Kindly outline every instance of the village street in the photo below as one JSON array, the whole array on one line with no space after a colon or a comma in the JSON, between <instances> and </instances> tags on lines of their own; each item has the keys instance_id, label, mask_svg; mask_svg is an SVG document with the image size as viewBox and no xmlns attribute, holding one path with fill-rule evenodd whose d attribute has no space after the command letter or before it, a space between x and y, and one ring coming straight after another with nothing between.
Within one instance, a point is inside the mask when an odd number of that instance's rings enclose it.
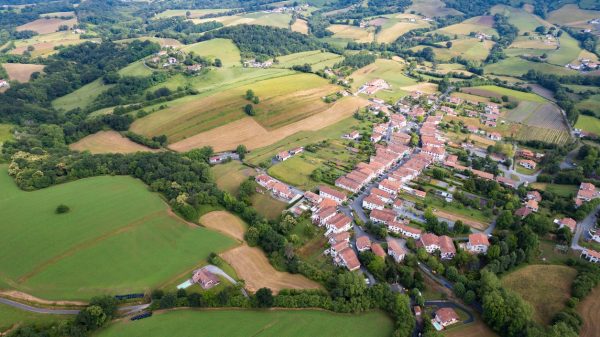
<instances>
[{"instance_id":1,"label":"village street","mask_svg":"<svg viewBox=\"0 0 600 337\"><path fill-rule=\"evenodd\" d=\"M600 204L591 212L582 221L578 223L577 228L572 240L571 247L574 250L582 250L586 248L578 244L580 239L583 236L584 239L589 237L589 230L596 224L598 211L600 213Z\"/></svg>"}]
</instances>

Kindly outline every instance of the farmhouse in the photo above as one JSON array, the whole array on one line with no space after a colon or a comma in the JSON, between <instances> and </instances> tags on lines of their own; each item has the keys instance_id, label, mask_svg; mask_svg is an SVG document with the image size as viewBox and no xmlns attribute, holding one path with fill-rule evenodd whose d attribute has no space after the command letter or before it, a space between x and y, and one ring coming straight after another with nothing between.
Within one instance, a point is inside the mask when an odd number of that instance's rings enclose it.
<instances>
[{"instance_id":1,"label":"farmhouse","mask_svg":"<svg viewBox=\"0 0 600 337\"><path fill-rule=\"evenodd\" d=\"M387 240L388 250L388 255L389 255L394 258L394 260L398 263L402 261L405 257L406 255L406 251L396 240L392 238L388 238Z\"/></svg>"},{"instance_id":2,"label":"farmhouse","mask_svg":"<svg viewBox=\"0 0 600 337\"><path fill-rule=\"evenodd\" d=\"M451 238L445 235L439 237L439 242L440 248L441 258L444 259L448 260L453 258L456 254L456 249Z\"/></svg>"},{"instance_id":3,"label":"farmhouse","mask_svg":"<svg viewBox=\"0 0 600 337\"><path fill-rule=\"evenodd\" d=\"M220 282L219 278L214 274L204 268L194 271L192 278L193 282L198 284L204 289L209 289L219 284Z\"/></svg>"},{"instance_id":4,"label":"farmhouse","mask_svg":"<svg viewBox=\"0 0 600 337\"><path fill-rule=\"evenodd\" d=\"M475 233L469 235L469 239L466 246L468 251L472 253L479 253L486 254L488 249L490 245L487 235L483 233Z\"/></svg>"},{"instance_id":5,"label":"farmhouse","mask_svg":"<svg viewBox=\"0 0 600 337\"><path fill-rule=\"evenodd\" d=\"M368 236L362 236L356 239L356 247L359 252L363 252L371 249L371 242Z\"/></svg>"},{"instance_id":6,"label":"farmhouse","mask_svg":"<svg viewBox=\"0 0 600 337\"><path fill-rule=\"evenodd\" d=\"M328 198L333 200L337 203L340 204L346 201L347 197L345 193L335 190L325 185L321 185L319 188L319 195L324 198Z\"/></svg>"},{"instance_id":7,"label":"farmhouse","mask_svg":"<svg viewBox=\"0 0 600 337\"><path fill-rule=\"evenodd\" d=\"M535 200L536 202L540 202L542 201L542 197L540 193L537 191L531 191L527 192L527 197L526 195L527 200Z\"/></svg>"},{"instance_id":8,"label":"farmhouse","mask_svg":"<svg viewBox=\"0 0 600 337\"><path fill-rule=\"evenodd\" d=\"M350 140L356 140L360 139L360 133L356 130L344 135L343 136L342 138Z\"/></svg>"},{"instance_id":9,"label":"farmhouse","mask_svg":"<svg viewBox=\"0 0 600 337\"><path fill-rule=\"evenodd\" d=\"M457 313L451 308L439 308L435 313L434 321L443 327L447 327L448 326L456 323L459 322L459 317Z\"/></svg>"},{"instance_id":10,"label":"farmhouse","mask_svg":"<svg viewBox=\"0 0 600 337\"><path fill-rule=\"evenodd\" d=\"M554 222L555 224L559 225L559 228L568 227L573 233L576 231L577 221L571 218L564 218L562 219L555 219Z\"/></svg>"},{"instance_id":11,"label":"farmhouse","mask_svg":"<svg viewBox=\"0 0 600 337\"><path fill-rule=\"evenodd\" d=\"M530 208L525 207L521 207L515 211L515 216L516 216L522 219L526 217L533 212Z\"/></svg>"},{"instance_id":12,"label":"farmhouse","mask_svg":"<svg viewBox=\"0 0 600 337\"><path fill-rule=\"evenodd\" d=\"M384 89L388 89L391 87L385 80L381 79L375 79L360 87L358 91L360 93L364 93L368 95L372 95L379 91L380 90Z\"/></svg>"},{"instance_id":13,"label":"farmhouse","mask_svg":"<svg viewBox=\"0 0 600 337\"><path fill-rule=\"evenodd\" d=\"M528 169L535 169L537 165L537 163L531 160L526 160L526 159L524 160L519 160L518 163L519 165L524 167Z\"/></svg>"}]
</instances>

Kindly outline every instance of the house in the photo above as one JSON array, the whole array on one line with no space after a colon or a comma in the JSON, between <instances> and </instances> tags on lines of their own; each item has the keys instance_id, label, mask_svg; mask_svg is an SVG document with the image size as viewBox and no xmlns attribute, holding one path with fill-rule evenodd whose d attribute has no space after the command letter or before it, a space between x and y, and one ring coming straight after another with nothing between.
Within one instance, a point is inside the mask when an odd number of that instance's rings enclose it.
<instances>
[{"instance_id":1,"label":"house","mask_svg":"<svg viewBox=\"0 0 600 337\"><path fill-rule=\"evenodd\" d=\"M469 170L474 174L480 178L488 180L492 180L494 179L494 175L490 173L474 169Z\"/></svg>"},{"instance_id":2,"label":"house","mask_svg":"<svg viewBox=\"0 0 600 337\"><path fill-rule=\"evenodd\" d=\"M8 87L6 88L10 87L9 83L7 83L9 82L3 79L0 79L0 88Z\"/></svg>"},{"instance_id":3,"label":"house","mask_svg":"<svg viewBox=\"0 0 600 337\"><path fill-rule=\"evenodd\" d=\"M497 182L507 187L513 188L514 189L518 187L518 182L509 178L501 176L497 176L496 179Z\"/></svg>"},{"instance_id":4,"label":"house","mask_svg":"<svg viewBox=\"0 0 600 337\"><path fill-rule=\"evenodd\" d=\"M397 182L393 181L388 178L380 182L378 188L392 195L396 195L401 186L402 185Z\"/></svg>"},{"instance_id":5,"label":"house","mask_svg":"<svg viewBox=\"0 0 600 337\"><path fill-rule=\"evenodd\" d=\"M282 151L276 155L276 159L280 161L284 161L292 157L292 155L287 151Z\"/></svg>"},{"instance_id":6,"label":"house","mask_svg":"<svg viewBox=\"0 0 600 337\"><path fill-rule=\"evenodd\" d=\"M530 208L525 207L521 207L515 211L515 216L516 216L522 219L526 217L533 212Z\"/></svg>"},{"instance_id":7,"label":"house","mask_svg":"<svg viewBox=\"0 0 600 337\"><path fill-rule=\"evenodd\" d=\"M562 219L555 219L554 222L555 223L559 225L559 228L568 227L573 233L576 231L577 221L571 218L564 218Z\"/></svg>"},{"instance_id":8,"label":"house","mask_svg":"<svg viewBox=\"0 0 600 337\"><path fill-rule=\"evenodd\" d=\"M600 252L598 252L594 250L588 249L584 249L581 254L581 256L590 262L595 263L600 263Z\"/></svg>"},{"instance_id":9,"label":"house","mask_svg":"<svg viewBox=\"0 0 600 337\"><path fill-rule=\"evenodd\" d=\"M495 141L500 141L502 139L501 135L497 132L492 132L488 133L488 138ZM494 124L495 126L495 123Z\"/></svg>"},{"instance_id":10,"label":"house","mask_svg":"<svg viewBox=\"0 0 600 337\"><path fill-rule=\"evenodd\" d=\"M323 198L315 193L310 191L306 191L304 194L304 198L309 202L314 205L316 205L323 201Z\"/></svg>"},{"instance_id":11,"label":"house","mask_svg":"<svg viewBox=\"0 0 600 337\"><path fill-rule=\"evenodd\" d=\"M542 197L540 193L537 191L528 191L526 196L527 200L535 200L536 202L540 202L542 201Z\"/></svg>"},{"instance_id":12,"label":"house","mask_svg":"<svg viewBox=\"0 0 600 337\"><path fill-rule=\"evenodd\" d=\"M332 245L334 245L340 242L344 242L349 243L350 237L350 233L348 232L342 232L336 234L334 233L330 234L328 238L328 242Z\"/></svg>"},{"instance_id":13,"label":"house","mask_svg":"<svg viewBox=\"0 0 600 337\"><path fill-rule=\"evenodd\" d=\"M370 196L374 196L378 198L385 203L390 203L392 202L394 197L389 193L381 189L377 188L372 188L370 194Z\"/></svg>"},{"instance_id":14,"label":"house","mask_svg":"<svg viewBox=\"0 0 600 337\"><path fill-rule=\"evenodd\" d=\"M360 267L360 263L356 254L351 248L346 248L339 253L339 257L341 261L342 264L350 271L354 271L359 269Z\"/></svg>"},{"instance_id":15,"label":"house","mask_svg":"<svg viewBox=\"0 0 600 337\"><path fill-rule=\"evenodd\" d=\"M528 169L532 169L532 170L536 168L537 164L537 163L531 160L530 160L524 159L526 160L519 160L518 163L519 165Z\"/></svg>"},{"instance_id":16,"label":"house","mask_svg":"<svg viewBox=\"0 0 600 337\"><path fill-rule=\"evenodd\" d=\"M589 183L581 183L580 187L577 194L576 199L575 201L577 206L579 206L584 202L588 202L597 197L598 193L595 186L593 184Z\"/></svg>"},{"instance_id":17,"label":"house","mask_svg":"<svg viewBox=\"0 0 600 337\"><path fill-rule=\"evenodd\" d=\"M168 57L167 59L167 63L170 65L177 64L178 62L176 58L172 57Z\"/></svg>"},{"instance_id":18,"label":"house","mask_svg":"<svg viewBox=\"0 0 600 337\"><path fill-rule=\"evenodd\" d=\"M490 245L487 235L483 233L474 233L469 235L468 240L466 247L469 252L480 254L478 253L486 254L488 249Z\"/></svg>"},{"instance_id":19,"label":"house","mask_svg":"<svg viewBox=\"0 0 600 337\"><path fill-rule=\"evenodd\" d=\"M200 71L201 69L202 71L202 65L198 64L194 64L186 67L187 71L190 72L195 73Z\"/></svg>"},{"instance_id":20,"label":"house","mask_svg":"<svg viewBox=\"0 0 600 337\"><path fill-rule=\"evenodd\" d=\"M417 243L417 246L425 248L426 251L431 254L440 249L439 242L439 238L437 235L430 233L426 233L421 235L420 239Z\"/></svg>"},{"instance_id":21,"label":"house","mask_svg":"<svg viewBox=\"0 0 600 337\"><path fill-rule=\"evenodd\" d=\"M431 157L432 158L436 161L443 161L446 155L446 150L442 147L424 146L421 152Z\"/></svg>"},{"instance_id":22,"label":"house","mask_svg":"<svg viewBox=\"0 0 600 337\"><path fill-rule=\"evenodd\" d=\"M394 221L388 224L388 230L391 232L403 235L405 237L409 237L417 240L421 238L422 230L417 228L411 227L403 223Z\"/></svg>"},{"instance_id":23,"label":"house","mask_svg":"<svg viewBox=\"0 0 600 337\"><path fill-rule=\"evenodd\" d=\"M335 180L335 186L344 189L353 193L357 192L361 189L362 185L356 181L348 178L346 176L342 176Z\"/></svg>"},{"instance_id":24,"label":"house","mask_svg":"<svg viewBox=\"0 0 600 337\"><path fill-rule=\"evenodd\" d=\"M356 239L356 247L359 252L363 252L371 249L371 242L368 236L362 236Z\"/></svg>"},{"instance_id":25,"label":"house","mask_svg":"<svg viewBox=\"0 0 600 337\"><path fill-rule=\"evenodd\" d=\"M292 191L289 186L280 182L276 182L272 187L271 190L274 196L287 200L291 200L293 199L295 195Z\"/></svg>"},{"instance_id":26,"label":"house","mask_svg":"<svg viewBox=\"0 0 600 337\"><path fill-rule=\"evenodd\" d=\"M395 221L396 217L396 213L394 211L387 209L380 210L376 209L374 209L370 214L370 220L374 223L380 223L387 224L392 222Z\"/></svg>"},{"instance_id":27,"label":"house","mask_svg":"<svg viewBox=\"0 0 600 337\"><path fill-rule=\"evenodd\" d=\"M376 196L372 195L370 195L365 198L364 198L362 203L362 207L369 210L375 210L373 209L383 210L385 207L385 202L384 202Z\"/></svg>"},{"instance_id":28,"label":"house","mask_svg":"<svg viewBox=\"0 0 600 337\"><path fill-rule=\"evenodd\" d=\"M402 261L405 257L406 255L406 251L396 240L392 238L388 238L387 240L388 250L388 255L389 255L394 258L394 260L398 263Z\"/></svg>"},{"instance_id":29,"label":"house","mask_svg":"<svg viewBox=\"0 0 600 337\"><path fill-rule=\"evenodd\" d=\"M446 308L441 308L436 311L433 320L443 327L447 327L448 326L459 322L459 318L458 314L454 311L454 309L448 307Z\"/></svg>"},{"instance_id":30,"label":"house","mask_svg":"<svg viewBox=\"0 0 600 337\"><path fill-rule=\"evenodd\" d=\"M360 133L356 130L344 135L343 138L345 139L352 140L356 140L360 139Z\"/></svg>"},{"instance_id":31,"label":"house","mask_svg":"<svg viewBox=\"0 0 600 337\"><path fill-rule=\"evenodd\" d=\"M321 185L319 188L319 194L321 197L328 198L333 200L337 203L340 204L346 201L347 197L345 193L336 190L330 187L325 185Z\"/></svg>"},{"instance_id":32,"label":"house","mask_svg":"<svg viewBox=\"0 0 600 337\"><path fill-rule=\"evenodd\" d=\"M439 243L440 249L441 259L448 260L453 258L456 254L456 249L454 245L453 240L448 236L444 235L439 237Z\"/></svg>"},{"instance_id":33,"label":"house","mask_svg":"<svg viewBox=\"0 0 600 337\"><path fill-rule=\"evenodd\" d=\"M403 115L397 114L392 114L390 117L390 124L392 128L397 129L405 127L407 124L406 119Z\"/></svg>"},{"instance_id":34,"label":"house","mask_svg":"<svg viewBox=\"0 0 600 337\"><path fill-rule=\"evenodd\" d=\"M325 222L325 225L329 233L333 233L337 234L342 232L349 231L352 227L352 219L344 214L338 213L332 217Z\"/></svg>"},{"instance_id":35,"label":"house","mask_svg":"<svg viewBox=\"0 0 600 337\"><path fill-rule=\"evenodd\" d=\"M192 281L198 284L204 289L209 289L219 284L220 282L219 278L214 274L205 268L201 268L193 272Z\"/></svg>"},{"instance_id":36,"label":"house","mask_svg":"<svg viewBox=\"0 0 600 337\"><path fill-rule=\"evenodd\" d=\"M314 213L311 217L312 222L321 226L325 225L329 219L333 218L337 213L337 211L335 207L326 207L321 209Z\"/></svg>"},{"instance_id":37,"label":"house","mask_svg":"<svg viewBox=\"0 0 600 337\"><path fill-rule=\"evenodd\" d=\"M382 257L380 258L385 258L386 254L381 245L377 243L373 243L371 246L371 249L373 253L377 256Z\"/></svg>"},{"instance_id":38,"label":"house","mask_svg":"<svg viewBox=\"0 0 600 337\"><path fill-rule=\"evenodd\" d=\"M528 200L525 205L525 207L529 209L533 212L537 212L539 208L538 202L534 200Z\"/></svg>"},{"instance_id":39,"label":"house","mask_svg":"<svg viewBox=\"0 0 600 337\"><path fill-rule=\"evenodd\" d=\"M383 134L375 132L371 135L370 140L371 142L376 143L382 140L383 136Z\"/></svg>"}]
</instances>

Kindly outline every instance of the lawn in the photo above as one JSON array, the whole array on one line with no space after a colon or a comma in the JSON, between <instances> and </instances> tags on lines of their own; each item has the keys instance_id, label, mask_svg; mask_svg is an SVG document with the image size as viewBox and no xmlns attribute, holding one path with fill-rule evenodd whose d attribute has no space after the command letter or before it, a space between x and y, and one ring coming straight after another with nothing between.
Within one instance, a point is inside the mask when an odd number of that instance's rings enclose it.
<instances>
[{"instance_id":1,"label":"lawn","mask_svg":"<svg viewBox=\"0 0 600 337\"><path fill-rule=\"evenodd\" d=\"M265 217L270 220L274 220L287 208L288 204L273 198L268 191L265 191L264 194L260 193L256 193L251 197L251 201L252 205L257 211L261 215Z\"/></svg>"},{"instance_id":2,"label":"lawn","mask_svg":"<svg viewBox=\"0 0 600 337\"><path fill-rule=\"evenodd\" d=\"M45 299L62 300L86 300L95 295L146 291L192 269L207 257L210 252L222 251L234 245L234 241L220 234L184 222L171 213L166 203L156 194L150 193L142 182L126 176L104 176L84 179L32 192L24 192L18 189L7 173L6 166L1 169L0 188L3 192L0 196L0 236L5 239L0 248L0 269L2 273L0 283ZM59 215L54 213L58 204L65 204L71 209L68 213Z\"/></svg>"},{"instance_id":3,"label":"lawn","mask_svg":"<svg viewBox=\"0 0 600 337\"><path fill-rule=\"evenodd\" d=\"M490 85L481 86L463 89L465 90L462 91L472 94L488 97L494 97L499 98L505 95L509 97L509 99L519 101L527 101L541 103L545 103L548 101L542 97L535 94L521 91L514 90L502 87Z\"/></svg>"},{"instance_id":4,"label":"lawn","mask_svg":"<svg viewBox=\"0 0 600 337\"><path fill-rule=\"evenodd\" d=\"M104 84L101 79L98 79L64 96L55 99L52 103L53 107L57 109L61 109L68 111L79 107L83 109L87 107L104 91L113 86L112 84L108 85Z\"/></svg>"},{"instance_id":5,"label":"lawn","mask_svg":"<svg viewBox=\"0 0 600 337\"><path fill-rule=\"evenodd\" d=\"M229 192L233 195L237 195L240 184L246 180L250 175L256 175L256 172L252 169L243 165L238 161L231 161L231 162L214 166L211 170L214 174L216 183L219 189Z\"/></svg>"},{"instance_id":6,"label":"lawn","mask_svg":"<svg viewBox=\"0 0 600 337\"><path fill-rule=\"evenodd\" d=\"M534 317L537 322L544 324L549 324L554 316L565 306L565 302L570 296L571 284L577 273L575 269L566 266L558 265L529 265L525 267L512 272L501 279L503 286L518 293L527 302L532 305L534 312Z\"/></svg>"},{"instance_id":7,"label":"lawn","mask_svg":"<svg viewBox=\"0 0 600 337\"><path fill-rule=\"evenodd\" d=\"M259 336L263 337L276 336L298 337L303 336L331 336L364 337L387 336L391 335L393 328L392 319L380 312L371 312L359 315L337 314L328 311L312 310L269 310L262 311L240 310L193 310L189 309L159 313L150 318L133 323L128 321L122 321L109 326L98 334L99 337L136 336L150 337L155 336L223 336L236 337Z\"/></svg>"},{"instance_id":8,"label":"lawn","mask_svg":"<svg viewBox=\"0 0 600 337\"><path fill-rule=\"evenodd\" d=\"M311 173L320 166L320 161L313 158L301 158L299 155L277 164L268 169L268 173L275 178L304 190L310 190L314 187L319 184L310 178Z\"/></svg>"},{"instance_id":9,"label":"lawn","mask_svg":"<svg viewBox=\"0 0 600 337\"><path fill-rule=\"evenodd\" d=\"M406 94L411 90L403 90L403 87L407 87L418 84L417 82L403 74L404 69L404 65L394 60L382 59L377 59L375 63L366 66L357 70L350 76L353 80L352 87L353 90L357 90L359 87L372 80L381 78L388 82L391 86L391 89L387 90L381 90L374 94L374 96L382 99L395 101Z\"/></svg>"},{"instance_id":10,"label":"lawn","mask_svg":"<svg viewBox=\"0 0 600 337\"><path fill-rule=\"evenodd\" d=\"M574 185L562 185L558 184L540 183L531 183L532 188L544 191L547 191L559 196L568 197L568 196L576 194L577 190L578 190L578 186Z\"/></svg>"},{"instance_id":11,"label":"lawn","mask_svg":"<svg viewBox=\"0 0 600 337\"><path fill-rule=\"evenodd\" d=\"M14 308L4 304L0 304L0 335L5 331L17 324L45 324L50 323L68 318L69 317L58 315L38 314L29 312L19 309Z\"/></svg>"},{"instance_id":12,"label":"lawn","mask_svg":"<svg viewBox=\"0 0 600 337\"><path fill-rule=\"evenodd\" d=\"M579 115L577 122L574 127L582 130L596 135L600 135L600 119L597 118L592 116L583 115Z\"/></svg>"},{"instance_id":13,"label":"lawn","mask_svg":"<svg viewBox=\"0 0 600 337\"><path fill-rule=\"evenodd\" d=\"M196 54L213 60L217 58L221 60L224 67L240 66L241 59L240 52L236 45L230 39L213 39L211 40L205 41L188 45L182 48L183 51Z\"/></svg>"},{"instance_id":14,"label":"lawn","mask_svg":"<svg viewBox=\"0 0 600 337\"><path fill-rule=\"evenodd\" d=\"M132 76L143 77L152 75L153 72L154 71L145 65L143 60L141 60L132 63L125 67L121 69L120 69L118 73L122 76Z\"/></svg>"}]
</instances>

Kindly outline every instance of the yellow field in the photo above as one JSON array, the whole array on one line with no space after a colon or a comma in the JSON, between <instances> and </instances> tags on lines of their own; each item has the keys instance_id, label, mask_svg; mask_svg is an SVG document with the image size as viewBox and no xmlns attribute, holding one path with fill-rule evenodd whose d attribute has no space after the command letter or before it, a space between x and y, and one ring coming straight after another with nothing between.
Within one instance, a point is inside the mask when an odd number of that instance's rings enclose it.
<instances>
[{"instance_id":1,"label":"yellow field","mask_svg":"<svg viewBox=\"0 0 600 337\"><path fill-rule=\"evenodd\" d=\"M300 275L276 271L266 257L263 251L258 248L251 247L244 245L230 250L221 254L222 258L235 269L236 272L245 282L246 289L254 293L259 289L265 287L270 288L274 293L278 293L282 289L317 289L322 287L319 284Z\"/></svg>"},{"instance_id":2,"label":"yellow field","mask_svg":"<svg viewBox=\"0 0 600 337\"><path fill-rule=\"evenodd\" d=\"M77 151L88 151L93 154L110 153L128 153L156 151L132 141L115 131L100 131L96 133L85 137L77 142L70 145L70 149Z\"/></svg>"},{"instance_id":3,"label":"yellow field","mask_svg":"<svg viewBox=\"0 0 600 337\"><path fill-rule=\"evenodd\" d=\"M395 23L388 28L383 28L382 30L376 37L377 42L382 42L389 43L394 42L397 38L411 30L421 28L429 27L429 22L419 19L415 22L410 22L408 21Z\"/></svg>"},{"instance_id":4,"label":"yellow field","mask_svg":"<svg viewBox=\"0 0 600 337\"><path fill-rule=\"evenodd\" d=\"M188 45L182 48L183 51L196 54L213 60L219 58L222 62L224 67L240 66L241 59L240 52L236 45L231 40L225 39L213 39L210 40Z\"/></svg>"},{"instance_id":5,"label":"yellow field","mask_svg":"<svg viewBox=\"0 0 600 337\"><path fill-rule=\"evenodd\" d=\"M42 57L50 55L56 52L55 47L63 45L64 46L72 45L94 40L95 39L86 40L80 39L80 35L74 34L69 31L38 35L29 39L23 40L19 40L15 42L15 48L8 53L12 54L21 55L26 51L28 46L33 46L35 50L31 53L33 57L42 56Z\"/></svg>"},{"instance_id":6,"label":"yellow field","mask_svg":"<svg viewBox=\"0 0 600 337\"><path fill-rule=\"evenodd\" d=\"M330 104L323 102L322 97L338 91L339 87L331 84L326 80L312 74L293 74L237 87L197 99L190 100L184 103L156 112L133 123L132 130L143 135L152 136L163 134L167 135L172 143L201 133L246 117L242 107L249 103L244 97L247 90L252 89L260 99L260 103L255 105L256 114L253 118L259 123L261 128L273 129L302 120L307 117L321 113L329 108Z\"/></svg>"},{"instance_id":7,"label":"yellow field","mask_svg":"<svg viewBox=\"0 0 600 337\"><path fill-rule=\"evenodd\" d=\"M45 34L57 32L60 26L66 25L70 28L77 24L77 18L66 20L51 18L42 18L17 27L16 30L21 31L29 30L34 31L40 34Z\"/></svg>"},{"instance_id":8,"label":"yellow field","mask_svg":"<svg viewBox=\"0 0 600 337\"><path fill-rule=\"evenodd\" d=\"M244 241L244 236L246 229L246 224L240 219L236 216L228 212L224 211L214 211L206 214L202 216L199 220L200 224L208 228L219 232L229 236L240 241Z\"/></svg>"},{"instance_id":9,"label":"yellow field","mask_svg":"<svg viewBox=\"0 0 600 337\"><path fill-rule=\"evenodd\" d=\"M358 108L368 105L368 101L358 97L347 97L337 101L328 109L320 113L280 128L269 131L259 124L252 117L247 117L208 131L203 132L170 145L169 148L176 151L184 152L196 148L200 148L206 146L212 146L215 151L219 151L235 149L239 144L243 144L249 149L256 149L273 144L300 131L312 131L319 130L342 120L353 115Z\"/></svg>"},{"instance_id":10,"label":"yellow field","mask_svg":"<svg viewBox=\"0 0 600 337\"><path fill-rule=\"evenodd\" d=\"M291 30L295 32L303 33L304 34L308 34L309 29L308 26L307 21L302 19L297 19L291 27Z\"/></svg>"},{"instance_id":11,"label":"yellow field","mask_svg":"<svg viewBox=\"0 0 600 337\"><path fill-rule=\"evenodd\" d=\"M468 36L472 32L481 32L490 35L498 35L497 31L492 27L493 23L493 18L484 16L474 17L457 24L452 25L439 29L438 31L445 34L450 35L461 35Z\"/></svg>"},{"instance_id":12,"label":"yellow field","mask_svg":"<svg viewBox=\"0 0 600 337\"><path fill-rule=\"evenodd\" d=\"M7 63L2 64L2 66L6 71L10 80L15 80L19 82L24 83L29 81L31 76L35 72L42 72L44 65L34 64Z\"/></svg>"},{"instance_id":13,"label":"yellow field","mask_svg":"<svg viewBox=\"0 0 600 337\"><path fill-rule=\"evenodd\" d=\"M372 42L374 39L374 29L367 29L354 26L337 24L333 24L326 29L334 33L333 37L335 38L350 39L354 41L361 42Z\"/></svg>"}]
</instances>

